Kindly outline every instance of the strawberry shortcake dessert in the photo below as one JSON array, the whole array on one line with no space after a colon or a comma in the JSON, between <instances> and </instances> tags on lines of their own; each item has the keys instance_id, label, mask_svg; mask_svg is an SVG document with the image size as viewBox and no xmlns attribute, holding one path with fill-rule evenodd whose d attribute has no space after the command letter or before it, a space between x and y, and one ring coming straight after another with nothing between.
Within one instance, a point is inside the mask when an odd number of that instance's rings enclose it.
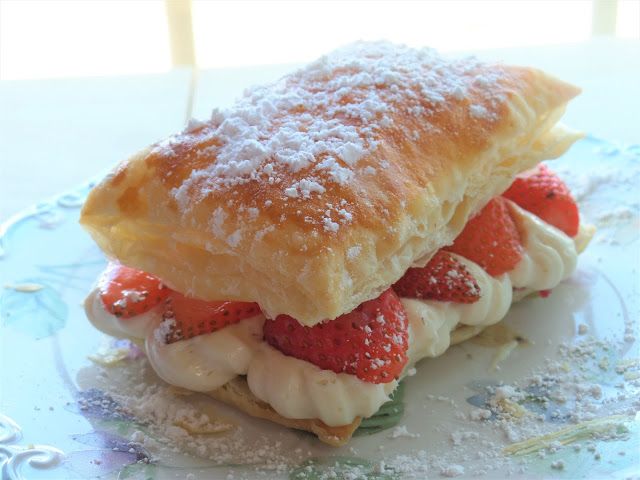
<instances>
[{"instance_id":1,"label":"strawberry shortcake dessert","mask_svg":"<svg viewBox=\"0 0 640 480\"><path fill-rule=\"evenodd\" d=\"M106 334L140 340L157 375L172 385L207 394L255 416L314 433L331 446L346 444L362 419L373 415L387 401L407 372L421 359L440 355L451 345L466 339L504 318L512 303L528 294L551 290L575 270L578 253L590 239L591 230L580 222L578 208L565 184L542 162L562 155L581 135L557 123L568 103L580 90L535 69L482 62L474 58L448 59L429 49L417 50L384 42L361 42L342 48L270 85L250 88L228 111L215 110L208 122L191 122L185 130L151 146L118 165L90 194L80 220L111 261L84 304L90 321Z\"/></svg>"}]
</instances>

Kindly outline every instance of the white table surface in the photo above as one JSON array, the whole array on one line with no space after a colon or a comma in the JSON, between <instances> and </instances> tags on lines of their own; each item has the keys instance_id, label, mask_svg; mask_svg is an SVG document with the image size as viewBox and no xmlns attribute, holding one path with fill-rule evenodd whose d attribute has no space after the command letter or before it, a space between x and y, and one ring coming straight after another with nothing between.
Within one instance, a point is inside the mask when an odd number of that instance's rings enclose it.
<instances>
[{"instance_id":1,"label":"white table surface","mask_svg":"<svg viewBox=\"0 0 640 480\"><path fill-rule=\"evenodd\" d=\"M0 222L13 214L49 196L62 192L107 169L113 164L146 145L183 127L190 106L195 118L207 118L212 108L228 106L247 86L277 78L291 69L291 65L281 65L204 71L199 73L191 107L190 102L190 73L186 70L176 70L162 75L31 81L0 81ZM596 39L578 44L473 52L480 58L499 59L509 63L537 66L583 88L583 94L572 102L565 117L565 123L597 136L626 143L640 143L640 40Z\"/></svg>"},{"instance_id":2,"label":"white table surface","mask_svg":"<svg viewBox=\"0 0 640 480\"><path fill-rule=\"evenodd\" d=\"M0 81L0 222L17 212L47 198L72 188L106 170L113 164L162 137L182 128L184 124L189 94L190 73L184 69L161 75L53 80Z\"/></svg>"}]
</instances>

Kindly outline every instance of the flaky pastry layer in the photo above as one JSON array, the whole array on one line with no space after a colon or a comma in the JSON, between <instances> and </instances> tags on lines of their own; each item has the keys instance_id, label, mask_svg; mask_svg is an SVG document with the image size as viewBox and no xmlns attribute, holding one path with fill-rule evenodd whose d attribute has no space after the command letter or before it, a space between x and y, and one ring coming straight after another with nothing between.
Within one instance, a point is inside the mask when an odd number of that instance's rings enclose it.
<instances>
[{"instance_id":1,"label":"flaky pastry layer","mask_svg":"<svg viewBox=\"0 0 640 480\"><path fill-rule=\"evenodd\" d=\"M210 121L195 125L125 160L92 191L82 211L81 222L105 252L125 264L155 274L175 290L203 299L257 301L268 318L287 313L307 326L339 316L390 287L417 260L452 242L472 214L508 187L517 173L562 154L579 136L555 124L578 89L534 69L482 63L474 59L447 60L428 50L414 50L384 43L361 43L338 51L269 86L252 89L229 112L215 112Z\"/></svg>"}]
</instances>

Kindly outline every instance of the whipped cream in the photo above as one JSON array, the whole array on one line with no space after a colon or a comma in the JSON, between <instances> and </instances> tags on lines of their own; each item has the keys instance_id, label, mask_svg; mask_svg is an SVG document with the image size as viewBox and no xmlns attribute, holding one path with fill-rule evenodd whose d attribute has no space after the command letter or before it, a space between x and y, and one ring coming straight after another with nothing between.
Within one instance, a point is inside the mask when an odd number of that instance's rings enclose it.
<instances>
[{"instance_id":1,"label":"whipped cream","mask_svg":"<svg viewBox=\"0 0 640 480\"><path fill-rule=\"evenodd\" d=\"M481 326L485 327L496 323L503 319L514 300L513 295L513 288L523 288L529 291L549 289L554 287L574 271L577 261L577 251L574 241L558 229L542 221L538 217L509 201L512 216L522 234L523 250L522 258L513 270L497 277L493 277L475 263L463 257L453 254L459 262L463 264L475 279L480 289L481 295L478 301L469 304L401 298L409 319L409 366L423 358L439 356L449 348L451 341L451 333L457 325Z\"/></svg>"},{"instance_id":2,"label":"whipped cream","mask_svg":"<svg viewBox=\"0 0 640 480\"><path fill-rule=\"evenodd\" d=\"M556 228L544 222L536 216L521 208L513 202L509 202L512 215L521 233L524 250L522 258L509 274L514 287L536 290L551 289L571 274L575 269L577 262L577 253L575 241Z\"/></svg>"},{"instance_id":3,"label":"whipped cream","mask_svg":"<svg viewBox=\"0 0 640 480\"><path fill-rule=\"evenodd\" d=\"M452 254L459 261L465 266L475 279L480 289L481 295L476 302L467 304L448 302L402 298L401 300L409 318L409 348L408 352L409 364L413 364L423 358L439 356L450 346L450 333L459 324L478 326L487 326L498 322L505 316L512 302L512 286L509 277L505 274L495 278L491 276L475 263L461 256Z\"/></svg>"},{"instance_id":4,"label":"whipped cream","mask_svg":"<svg viewBox=\"0 0 640 480\"><path fill-rule=\"evenodd\" d=\"M111 335L133 337L144 341L150 363L161 378L171 384L196 391L211 391L223 385L237 375L246 375L249 388L256 397L268 403L281 415L288 418L317 418L332 426L349 424L357 417L371 417L387 399L398 383L375 384L362 381L354 375L323 370L309 362L285 355L264 342L262 337L263 315L252 317L218 331L166 345L156 331L163 319L161 309L157 308L129 319L116 318L104 309L97 286L88 296L85 305L88 317L97 328ZM575 270L577 259L575 242L562 232L512 203L512 213L522 235L524 251L521 260L512 271L497 277L490 276L480 266L465 258L456 256L476 279L481 291L480 300L470 304L402 298L409 322L409 366L423 358L439 356L451 345L451 333L458 325L487 326L498 322L505 316L513 300L513 287L536 290L553 288Z\"/></svg>"},{"instance_id":5,"label":"whipped cream","mask_svg":"<svg viewBox=\"0 0 640 480\"><path fill-rule=\"evenodd\" d=\"M268 403L279 413L288 418L318 418L330 426L339 426L351 423L356 417L367 417L373 415L388 398L398 384L395 380L385 384L376 384L362 381L354 375L324 370L309 362L285 355L265 342L257 350L247 373L247 380L250 390L259 398Z\"/></svg>"},{"instance_id":6,"label":"whipped cream","mask_svg":"<svg viewBox=\"0 0 640 480\"><path fill-rule=\"evenodd\" d=\"M168 383L195 391L211 391L223 385L238 375L246 374L250 364L254 359L254 354L263 342L263 324L266 318L261 314L228 326L221 330L210 334L197 336L187 340L166 344L163 337L156 334L156 329L152 328L146 334L145 347L149 361L158 375Z\"/></svg>"}]
</instances>

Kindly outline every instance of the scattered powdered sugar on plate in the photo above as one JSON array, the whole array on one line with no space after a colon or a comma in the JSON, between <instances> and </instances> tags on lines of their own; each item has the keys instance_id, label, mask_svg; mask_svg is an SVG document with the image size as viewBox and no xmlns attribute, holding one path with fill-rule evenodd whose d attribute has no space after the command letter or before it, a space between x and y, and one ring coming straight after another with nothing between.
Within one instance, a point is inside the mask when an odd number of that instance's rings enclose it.
<instances>
[{"instance_id":1,"label":"scattered powdered sugar on plate","mask_svg":"<svg viewBox=\"0 0 640 480\"><path fill-rule=\"evenodd\" d=\"M140 445L150 453L152 463L165 463L176 455L184 455L205 460L211 465L234 464L240 466L256 466L251 471L267 475L271 473L286 473L291 466L301 462L311 455L302 442L288 443L276 433L268 434L250 425L246 426L237 420L243 415L207 397L167 385L156 376L145 357L118 363L117 368L93 367L82 376L94 384L87 391L98 389L104 392L110 403L105 406L102 400L103 416L112 416L111 410L120 418L128 418L131 423L130 441Z\"/></svg>"},{"instance_id":2,"label":"scattered powdered sugar on plate","mask_svg":"<svg viewBox=\"0 0 640 480\"><path fill-rule=\"evenodd\" d=\"M464 442L471 440L478 440L479 436L478 432L472 431L456 430L451 433L451 439L454 445L460 445Z\"/></svg>"},{"instance_id":3,"label":"scattered powdered sugar on plate","mask_svg":"<svg viewBox=\"0 0 640 480\"><path fill-rule=\"evenodd\" d=\"M464 467L458 464L451 464L441 468L441 474L445 477L456 477L464 475L465 471Z\"/></svg>"},{"instance_id":4,"label":"scattered powdered sugar on plate","mask_svg":"<svg viewBox=\"0 0 640 480\"><path fill-rule=\"evenodd\" d=\"M128 439L151 452L152 463L165 454L185 454L217 464L240 464L261 476L287 477L293 469L298 469L296 479L335 478L366 478L375 474L408 479L467 476L526 475L532 462L546 462L550 472L561 470L570 471L571 464L556 456L564 452L579 452L595 460L606 457L596 441L618 441L629 436L626 426L640 410L640 360L636 358L618 360L614 353L621 343L584 335L559 344L556 355L533 369L529 375L511 383L491 383L474 387L477 394L461 402L445 396L427 395L425 405L436 404L450 411L443 426L433 425L442 442L425 444L425 436L412 431L404 424L382 433L389 441L380 443L375 460L364 460L360 463L338 462L320 467L309 467L309 476L305 478L303 464L328 455L358 454L358 438L346 449L325 451L318 457L317 441L309 436L302 441L299 435L277 426L267 433L263 426L252 429L252 420L238 422L231 411L223 410L207 398L166 385L156 377L145 358L133 358L119 363L117 368L97 366L100 373L90 371L85 375L102 383L98 386L113 399L114 410L123 418L136 418ZM245 472L236 474L233 478L253 478ZM419 405L420 400L413 395L413 408ZM593 378L595 371L606 380ZM393 446L404 444L400 452Z\"/></svg>"},{"instance_id":5,"label":"scattered powdered sugar on plate","mask_svg":"<svg viewBox=\"0 0 640 480\"><path fill-rule=\"evenodd\" d=\"M430 450L438 450L438 455L422 450L386 457L377 471L402 473L401 478L415 478L461 476L476 476L531 475L532 465L547 462L548 474L573 467L569 455L587 455L594 461L608 460L598 442L625 442L632 434L629 430L637 421L640 410L640 358L618 359L616 352L624 351L624 341L599 339L587 335L581 337L560 343L555 355L533 369L530 374L514 382L479 384L475 390L479 393L466 400L474 406L468 409L448 397L429 395L425 407L435 404L449 407L450 411L442 426L432 426L446 438L442 445L430 444ZM622 448L615 455L622 457L628 453ZM586 443L588 447L586 453L581 446ZM402 426L395 429L403 432L406 428Z\"/></svg>"},{"instance_id":6,"label":"scattered powdered sugar on plate","mask_svg":"<svg viewBox=\"0 0 640 480\"><path fill-rule=\"evenodd\" d=\"M479 421L488 420L492 415L491 411L487 409L481 408L473 408L469 413L469 419L475 421Z\"/></svg>"},{"instance_id":7,"label":"scattered powdered sugar on plate","mask_svg":"<svg viewBox=\"0 0 640 480\"><path fill-rule=\"evenodd\" d=\"M409 432L406 425L400 425L395 427L394 427L389 435L389 438L394 439L402 437L409 438L416 438L420 437L420 434L414 433Z\"/></svg>"},{"instance_id":8,"label":"scattered powdered sugar on plate","mask_svg":"<svg viewBox=\"0 0 640 480\"><path fill-rule=\"evenodd\" d=\"M640 184L640 145L626 145L605 141L589 135L582 143L591 148L581 162L569 162L565 165L561 159L557 165L552 163L551 168L559 174L567 184L580 207L581 213L589 222L593 222L599 228L615 227L622 223L627 223L640 218L640 196L637 192ZM600 236L602 242L612 242L611 235ZM581 165L580 170L576 169L575 164Z\"/></svg>"}]
</instances>

